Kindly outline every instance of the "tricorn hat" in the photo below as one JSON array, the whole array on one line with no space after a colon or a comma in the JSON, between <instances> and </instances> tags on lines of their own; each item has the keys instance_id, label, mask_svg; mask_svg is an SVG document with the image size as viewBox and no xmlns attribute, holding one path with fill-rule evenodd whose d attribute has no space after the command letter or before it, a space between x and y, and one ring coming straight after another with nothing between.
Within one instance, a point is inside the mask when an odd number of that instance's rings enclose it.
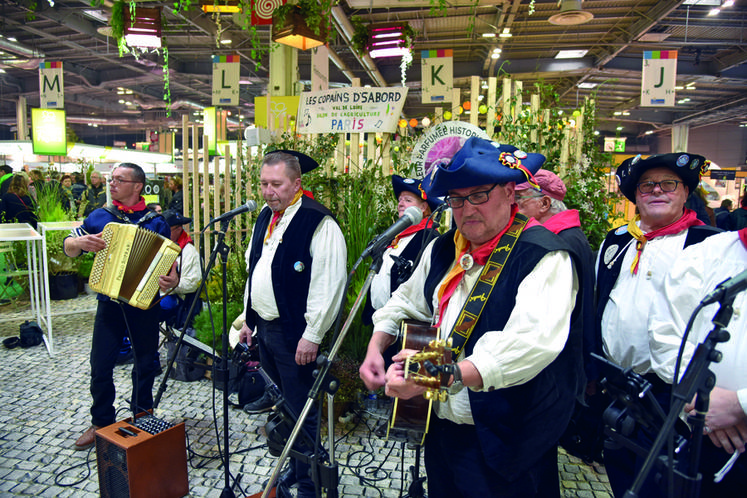
<instances>
[{"instance_id":1,"label":"tricorn hat","mask_svg":"<svg viewBox=\"0 0 747 498\"><path fill-rule=\"evenodd\" d=\"M454 155L449 163L436 165L423 181L423 186L429 196L440 197L445 195L451 190L489 184L513 182L519 183L530 181L536 186L532 176L542 165L546 158L542 154L525 152L512 145L502 144L476 137L470 137L458 152Z\"/></svg>"},{"instance_id":2,"label":"tricorn hat","mask_svg":"<svg viewBox=\"0 0 747 498\"><path fill-rule=\"evenodd\" d=\"M412 193L422 200L426 201L433 212L443 201L435 197L428 195L423 188L421 180L410 178L404 178L398 175L392 175L391 179L394 192L395 199L398 199L400 194L404 191Z\"/></svg>"},{"instance_id":3,"label":"tricorn hat","mask_svg":"<svg viewBox=\"0 0 747 498\"><path fill-rule=\"evenodd\" d=\"M268 153L280 152L292 155L296 157L299 161L301 173L307 173L315 169L319 166L318 162L309 156L303 153L297 151L284 149L275 150Z\"/></svg>"},{"instance_id":4,"label":"tricorn hat","mask_svg":"<svg viewBox=\"0 0 747 498\"><path fill-rule=\"evenodd\" d=\"M162 215L165 219L165 220L171 227L184 225L192 222L192 218L185 217L180 213L172 209L168 209L163 211Z\"/></svg>"},{"instance_id":5,"label":"tricorn hat","mask_svg":"<svg viewBox=\"0 0 747 498\"><path fill-rule=\"evenodd\" d=\"M617 169L616 178L621 192L632 202L636 202L635 192L641 176L647 171L654 168L664 167L671 170L680 177L691 193L698 187L701 175L707 171L710 162L700 155L681 152L657 154L644 159L639 155L625 160Z\"/></svg>"}]
</instances>

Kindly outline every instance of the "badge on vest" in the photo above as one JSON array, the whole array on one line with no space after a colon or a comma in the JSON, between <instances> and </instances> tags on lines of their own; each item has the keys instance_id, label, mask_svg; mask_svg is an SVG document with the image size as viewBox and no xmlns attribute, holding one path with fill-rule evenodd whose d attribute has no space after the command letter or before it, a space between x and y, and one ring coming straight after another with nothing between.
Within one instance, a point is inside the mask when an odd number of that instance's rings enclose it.
<instances>
[{"instance_id":1,"label":"badge on vest","mask_svg":"<svg viewBox=\"0 0 747 498\"><path fill-rule=\"evenodd\" d=\"M615 235L621 235L625 234L628 230L628 228L627 224L621 226L615 230Z\"/></svg>"},{"instance_id":2,"label":"badge on vest","mask_svg":"<svg viewBox=\"0 0 747 498\"><path fill-rule=\"evenodd\" d=\"M304 271L305 267L304 263L300 261L298 261L294 263L293 267L296 272L300 272L299 273Z\"/></svg>"},{"instance_id":3,"label":"badge on vest","mask_svg":"<svg viewBox=\"0 0 747 498\"><path fill-rule=\"evenodd\" d=\"M607 248L604 253L603 257L603 261L605 265L609 265L612 260L613 262L613 260L619 249L619 247L617 244L613 244L613 245Z\"/></svg>"}]
</instances>

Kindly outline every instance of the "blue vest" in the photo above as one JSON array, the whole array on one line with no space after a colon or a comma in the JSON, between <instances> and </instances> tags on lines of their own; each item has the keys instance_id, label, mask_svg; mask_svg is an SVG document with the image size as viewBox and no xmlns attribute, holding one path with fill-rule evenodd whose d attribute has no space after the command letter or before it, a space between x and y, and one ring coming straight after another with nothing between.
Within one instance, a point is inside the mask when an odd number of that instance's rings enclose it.
<instances>
[{"instance_id":1,"label":"blue vest","mask_svg":"<svg viewBox=\"0 0 747 498\"><path fill-rule=\"evenodd\" d=\"M305 313L310 282L312 263L310 248L313 234L325 216L332 216L331 212L320 203L304 195L301 199L301 205L286 229L271 264L273 290L283 329L295 340L301 339L306 326ZM258 314L251 308L251 285L254 269L261 256L264 245L264 237L272 217L272 209L266 208L261 211L255 224L249 263L249 294L246 305L246 325L253 330L256 326Z\"/></svg>"},{"instance_id":2,"label":"blue vest","mask_svg":"<svg viewBox=\"0 0 747 498\"><path fill-rule=\"evenodd\" d=\"M485 392L469 391L470 405L485 463L510 482L534 465L540 457L557 444L570 419L582 373L578 366L582 364L580 331L571 330L565 347L558 357L532 379L524 384ZM553 251L570 251L568 247L558 236L541 226L535 226L525 230L519 238L465 347L465 355L470 356L478 339L489 331L502 330L513 310L519 285L545 255ZM455 251L452 230L436 241L432 252L431 269L425 283L425 295L431 297L454 261ZM537 312L543 313L543 303L537 303Z\"/></svg>"}]
</instances>

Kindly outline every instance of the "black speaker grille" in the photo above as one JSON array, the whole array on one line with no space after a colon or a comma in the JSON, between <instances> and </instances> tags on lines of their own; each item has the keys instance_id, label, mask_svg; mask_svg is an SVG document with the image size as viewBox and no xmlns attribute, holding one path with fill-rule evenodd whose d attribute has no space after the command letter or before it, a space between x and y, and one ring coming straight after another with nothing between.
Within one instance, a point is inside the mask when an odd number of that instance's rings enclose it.
<instances>
[{"instance_id":1,"label":"black speaker grille","mask_svg":"<svg viewBox=\"0 0 747 498\"><path fill-rule=\"evenodd\" d=\"M99 479L100 495L104 498L129 498L130 494L128 476L126 451L122 448L100 437L96 437L96 446Z\"/></svg>"}]
</instances>

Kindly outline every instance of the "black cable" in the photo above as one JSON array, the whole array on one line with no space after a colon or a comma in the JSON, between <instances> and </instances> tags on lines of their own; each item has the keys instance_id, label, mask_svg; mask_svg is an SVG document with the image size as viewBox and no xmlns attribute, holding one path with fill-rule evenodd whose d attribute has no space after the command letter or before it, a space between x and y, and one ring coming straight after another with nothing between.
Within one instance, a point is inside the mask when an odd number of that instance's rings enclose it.
<instances>
[{"instance_id":1,"label":"black cable","mask_svg":"<svg viewBox=\"0 0 747 498\"><path fill-rule=\"evenodd\" d=\"M92 451L95 445L92 445L88 450L85 461L75 465L71 466L60 472L55 475L55 484L61 487L70 487L75 486L87 480L90 476L91 472L91 468L90 464ZM62 483L61 480L65 475L66 473L85 465L86 467L86 471L84 475L82 474L80 475L80 479L71 483L67 484Z\"/></svg>"}]
</instances>

